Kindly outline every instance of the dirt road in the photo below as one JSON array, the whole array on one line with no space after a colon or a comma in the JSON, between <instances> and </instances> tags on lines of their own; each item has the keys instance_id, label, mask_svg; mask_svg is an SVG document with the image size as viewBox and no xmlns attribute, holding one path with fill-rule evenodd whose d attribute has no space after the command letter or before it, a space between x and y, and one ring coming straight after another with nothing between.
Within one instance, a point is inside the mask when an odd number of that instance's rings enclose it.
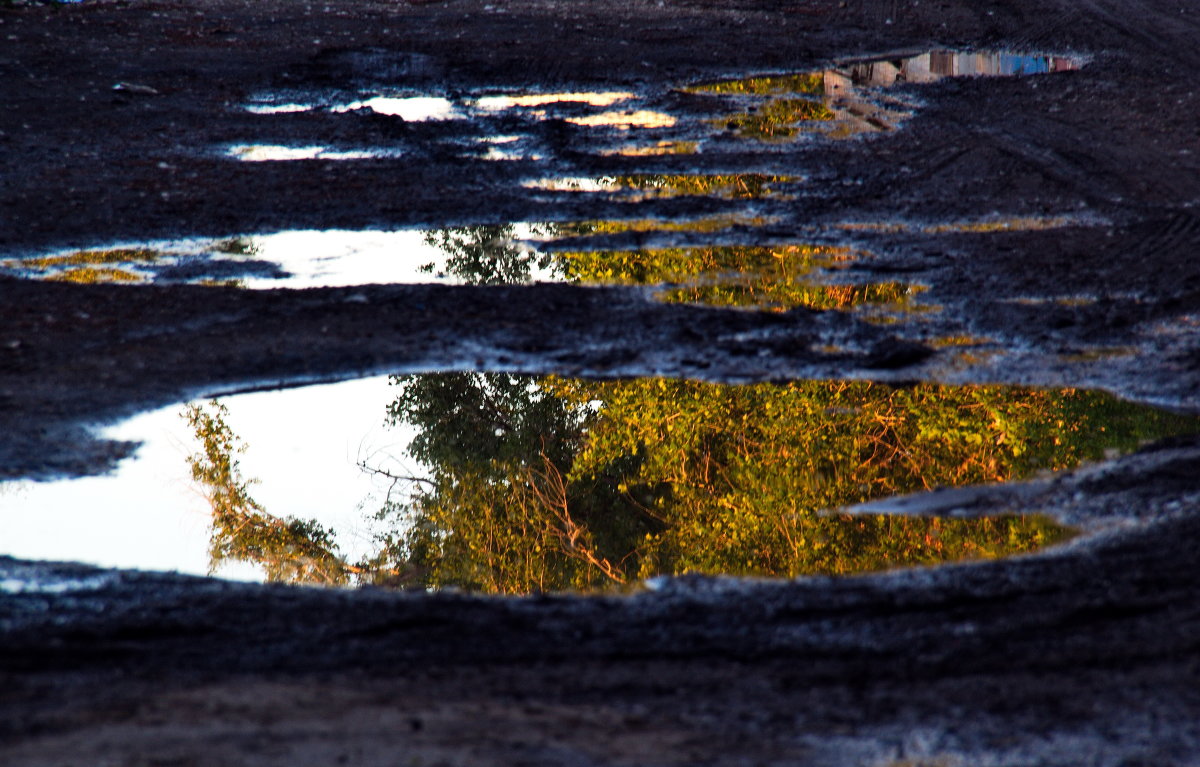
<instances>
[{"instance_id":1,"label":"dirt road","mask_svg":"<svg viewBox=\"0 0 1200 767\"><path fill-rule=\"evenodd\" d=\"M813 239L871 251L840 279L918 283L935 312L918 322L881 325L839 312L752 313L654 302L637 288L572 286L383 286L259 292L187 285L123 286L0 280L0 474L10 477L102 471L130 447L93 440L81 426L206 391L397 370L487 369L596 375L677 374L716 380L836 377L1093 386L1191 411L1200 410L1200 90L1200 12L1180 0L664 2L322 2L208 0L0 6L0 257L186 237L220 237L295 229L433 227L504 222L747 216L706 241L745 244ZM1194 564L1200 447L1186 439L994 504L1087 521L1094 533L1040 558L862 578L777 584L683 578L630 598L541 597L518 600L249 587L162 576L106 574L1 561L0 615L0 764L217 764L1194 764L1200 760L1200 597ZM1044 76L948 79L898 89L906 115L900 128L848 141L741 142L714 119L724 107L687 85L937 49L1022 51L1073 57L1080 67ZM647 140L701 140L704 152L607 154L634 130L554 118L534 123L396 120L371 110L249 111L318 94L341 101L396 88L450 101L527 93L624 92L675 127L646 129ZM772 199L624 199L548 192L530 180L615 174L749 172L803 178L799 193ZM391 149L366 161L237 162L229 151L241 145ZM537 151L499 162L462 147L516 129ZM617 246L653 245L691 236L624 232ZM986 337L986 354L963 355L938 338Z\"/></svg>"}]
</instances>

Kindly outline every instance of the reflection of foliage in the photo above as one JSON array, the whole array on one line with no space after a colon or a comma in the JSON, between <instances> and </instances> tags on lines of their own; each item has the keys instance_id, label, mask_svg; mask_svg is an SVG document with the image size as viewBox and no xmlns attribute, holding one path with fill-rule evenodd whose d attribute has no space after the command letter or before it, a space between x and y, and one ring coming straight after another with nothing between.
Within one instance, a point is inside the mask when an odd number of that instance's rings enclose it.
<instances>
[{"instance_id":1,"label":"reflection of foliage","mask_svg":"<svg viewBox=\"0 0 1200 767\"><path fill-rule=\"evenodd\" d=\"M716 306L750 306L758 308L786 309L801 306L817 309L847 309L865 305L886 305L907 306L911 288L905 284L893 282L864 285L821 285L773 280L762 275L747 274L709 284L697 285L664 291L658 294L661 299L670 302L700 303Z\"/></svg>"},{"instance_id":2,"label":"reflection of foliage","mask_svg":"<svg viewBox=\"0 0 1200 767\"><path fill-rule=\"evenodd\" d=\"M246 561L262 565L269 581L338 585L347 583L354 568L349 567L338 554L332 531L311 520L288 518L280 519L269 514L249 495L248 486L252 483L241 476L239 462L235 456L245 451L244 447L226 424L227 409L215 400L206 408L190 404L183 413L201 445L201 452L188 459L193 478L202 488L212 512L212 527L210 547L210 567L214 572L224 561Z\"/></svg>"},{"instance_id":3,"label":"reflection of foliage","mask_svg":"<svg viewBox=\"0 0 1200 767\"><path fill-rule=\"evenodd\" d=\"M801 306L822 309L845 309L867 304L903 304L908 300L909 286L899 283L883 283L864 285L823 285L805 279L817 271L849 262L856 255L846 248L812 245L789 245L772 247L722 246L626 251L582 251L557 254L566 278L583 282L633 284L684 283L658 293L660 298L667 301L701 303L718 306L747 306L783 309Z\"/></svg>"},{"instance_id":4,"label":"reflection of foliage","mask_svg":"<svg viewBox=\"0 0 1200 767\"><path fill-rule=\"evenodd\" d=\"M448 257L442 274L455 276L470 284L517 284L531 282L535 269L547 269L551 262L550 256L536 253L516 241L515 226L510 225L470 226L433 230L426 237L426 243L446 253ZM430 264L421 268L432 273L436 265Z\"/></svg>"},{"instance_id":5,"label":"reflection of foliage","mask_svg":"<svg viewBox=\"0 0 1200 767\"><path fill-rule=\"evenodd\" d=\"M966 521L876 517L821 516L817 512L876 498L938 486L1006 481L1042 468L1063 468L1102 454L1105 447L1134 445L1139 437L1162 431L1170 422L1100 394L922 386L899 390L863 383L798 382L783 386L726 387L683 381L641 380L615 383L553 382L552 389L569 399L582 396L605 402L602 414L591 427L587 447L577 456L572 476L582 476L624 454L639 450L645 457L637 473L623 477L624 488L669 486L650 510L667 525L639 546L640 576L691 571L776 575L848 572L1027 551L1054 538L1054 527L1043 521L1017 518Z\"/></svg>"},{"instance_id":6,"label":"reflection of foliage","mask_svg":"<svg viewBox=\"0 0 1200 767\"><path fill-rule=\"evenodd\" d=\"M724 95L752 95L819 94L823 92L824 76L822 72L798 74L775 75L747 78L690 86L687 91L697 93L710 93Z\"/></svg>"},{"instance_id":7,"label":"reflection of foliage","mask_svg":"<svg viewBox=\"0 0 1200 767\"><path fill-rule=\"evenodd\" d=\"M87 284L127 282L140 282L144 278L127 268L117 268L121 265L135 265L152 263L160 259L162 254L158 251L146 248L112 248L114 249L79 251L59 256L47 256L29 259L6 261L6 266L43 272L42 278L46 280Z\"/></svg>"},{"instance_id":8,"label":"reflection of foliage","mask_svg":"<svg viewBox=\"0 0 1200 767\"><path fill-rule=\"evenodd\" d=\"M85 250L66 254L3 262L4 267L33 270L40 273L34 276L50 281L70 282L86 284L144 282L147 278L142 270L162 265L165 259L180 257L180 253L148 247L128 247L97 250ZM205 246L204 252L230 256L255 256L259 250L250 238L236 237L212 242ZM234 280L201 280L199 284L242 286L243 282Z\"/></svg>"},{"instance_id":9,"label":"reflection of foliage","mask_svg":"<svg viewBox=\"0 0 1200 767\"><path fill-rule=\"evenodd\" d=\"M419 567L423 583L505 592L586 587L686 571L788 576L806 573L842 573L1028 551L1064 535L1047 520L1015 517L964 521L880 516L822 515L826 509L923 488L1011 480L1041 469L1059 469L1185 426L1172 418L1095 393L922 386L898 390L865 383L812 382L736 387L657 379L607 382L459 375L404 379L404 392L389 409L391 417L421 429L415 453L433 469L434 481L388 511L403 532L387 540L394 567Z\"/></svg>"},{"instance_id":10,"label":"reflection of foliage","mask_svg":"<svg viewBox=\"0 0 1200 767\"><path fill-rule=\"evenodd\" d=\"M772 220L765 217L733 213L686 220L643 219L621 220L599 220L562 223L553 225L555 235L561 237L578 237L639 232L669 232L712 233L738 226L751 227L762 227Z\"/></svg>"},{"instance_id":11,"label":"reflection of foliage","mask_svg":"<svg viewBox=\"0 0 1200 767\"><path fill-rule=\"evenodd\" d=\"M70 282L82 284L125 283L139 282L144 279L136 274L122 269L110 268L78 267L51 273L44 277L47 281L62 282Z\"/></svg>"},{"instance_id":12,"label":"reflection of foliage","mask_svg":"<svg viewBox=\"0 0 1200 767\"><path fill-rule=\"evenodd\" d=\"M697 86L687 89L693 92L730 96L749 96L760 97L754 107L722 119L717 122L744 137L762 140L780 140L794 137L802 123L835 120L835 115L824 101L811 97L824 93L824 73L817 72L803 74L768 76L721 82ZM808 98L784 98L790 94L808 96Z\"/></svg>"},{"instance_id":13,"label":"reflection of foliage","mask_svg":"<svg viewBox=\"0 0 1200 767\"><path fill-rule=\"evenodd\" d=\"M410 483L406 496L390 500L377 516L391 525L374 557L354 567L338 554L332 531L313 521L272 517L251 497L236 456L245 450L229 429L222 405L190 406L185 414L202 447L188 462L213 512L212 563L237 560L259 563L270 580L330 584L362 582L423 587L454 586L497 593L593 588L625 584L657 574L694 572L790 576L813 573L844 573L1025 552L1059 539L1066 533L1045 519L1013 517L961 520L835 514L827 510L886 496L935 487L1007 481L1041 470L1066 468L1148 439L1197 427L1197 422L1135 406L1098 393L920 385L900 390L862 382L796 382L784 385L725 386L661 379L603 382L490 374L448 374L396 378L400 393L387 409L389 422L417 427L409 454L428 468L427 477L393 477Z\"/></svg>"},{"instance_id":14,"label":"reflection of foliage","mask_svg":"<svg viewBox=\"0 0 1200 767\"><path fill-rule=\"evenodd\" d=\"M689 281L699 276L733 275L739 273L764 274L771 271L780 281L811 273L815 270L852 260L852 252L844 248L809 245L771 246L719 246L618 251L586 251L557 253L563 263L563 270L569 279L583 281L628 284L646 284Z\"/></svg>"},{"instance_id":15,"label":"reflection of foliage","mask_svg":"<svg viewBox=\"0 0 1200 767\"><path fill-rule=\"evenodd\" d=\"M642 197L667 198L681 196L709 196L730 199L755 199L776 195L773 185L795 181L794 177L751 173L739 174L641 174L612 177L615 187L639 191Z\"/></svg>"},{"instance_id":16,"label":"reflection of foliage","mask_svg":"<svg viewBox=\"0 0 1200 767\"><path fill-rule=\"evenodd\" d=\"M529 378L504 375L450 374L397 378L401 393L388 409L390 421L416 426L419 432L408 449L411 456L433 470L428 486L415 491L410 504L391 504L380 516L394 522L397 533L386 538L382 559L394 570L418 574L430 586L453 585L502 593L569 587L582 588L625 580L625 572L598 552L605 550L627 550L650 529L645 515L615 511L622 502L609 483L565 479L593 409L588 402L572 403L539 390Z\"/></svg>"},{"instance_id":17,"label":"reflection of foliage","mask_svg":"<svg viewBox=\"0 0 1200 767\"><path fill-rule=\"evenodd\" d=\"M158 260L162 254L158 251L146 248L116 248L105 250L80 251L61 256L49 256L10 262L15 265L37 269L47 269L66 266L101 265L137 263L149 263Z\"/></svg>"},{"instance_id":18,"label":"reflection of foliage","mask_svg":"<svg viewBox=\"0 0 1200 767\"><path fill-rule=\"evenodd\" d=\"M256 245L253 240L245 237L235 237L217 241L211 248L213 252L227 255L250 256L255 256L259 254L259 249Z\"/></svg>"},{"instance_id":19,"label":"reflection of foliage","mask_svg":"<svg viewBox=\"0 0 1200 767\"><path fill-rule=\"evenodd\" d=\"M660 141L655 144L649 145L632 145L624 146L618 149L600 152L604 155L613 155L633 157L662 156L676 154L694 154L698 147L698 142L690 141Z\"/></svg>"},{"instance_id":20,"label":"reflection of foliage","mask_svg":"<svg viewBox=\"0 0 1200 767\"><path fill-rule=\"evenodd\" d=\"M764 140L776 140L792 138L797 134L799 125L808 122L833 120L835 116L826 105L821 102L805 99L772 99L765 102L755 110L729 116L722 121L726 127L743 137Z\"/></svg>"}]
</instances>

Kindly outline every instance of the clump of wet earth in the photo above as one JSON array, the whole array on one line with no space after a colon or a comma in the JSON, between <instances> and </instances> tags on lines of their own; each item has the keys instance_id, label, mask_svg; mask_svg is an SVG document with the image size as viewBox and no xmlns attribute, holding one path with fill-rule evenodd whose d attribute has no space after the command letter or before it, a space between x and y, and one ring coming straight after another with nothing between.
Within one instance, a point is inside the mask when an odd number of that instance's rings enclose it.
<instances>
[{"instance_id":1,"label":"clump of wet earth","mask_svg":"<svg viewBox=\"0 0 1200 767\"><path fill-rule=\"evenodd\" d=\"M0 477L46 479L106 472L133 454L135 444L98 438L91 426L202 396L387 373L493 372L601 380L662 376L725 384L825 380L1091 388L1177 413L1181 425L1200 408L1200 152L1194 72L1200 60L1200 14L1175 0L1073 2L546 2L111 2L0 4ZM0 558L0 761L16 764L286 764L1194 764L1200 757L1200 596L1195 565L1200 441L1183 433L1058 474L875 501L851 512L950 517L1043 514L1078 534L1035 555L856 576L772 580L692 574L658 577L622 595L538 594L519 597L268 585Z\"/></svg>"}]
</instances>

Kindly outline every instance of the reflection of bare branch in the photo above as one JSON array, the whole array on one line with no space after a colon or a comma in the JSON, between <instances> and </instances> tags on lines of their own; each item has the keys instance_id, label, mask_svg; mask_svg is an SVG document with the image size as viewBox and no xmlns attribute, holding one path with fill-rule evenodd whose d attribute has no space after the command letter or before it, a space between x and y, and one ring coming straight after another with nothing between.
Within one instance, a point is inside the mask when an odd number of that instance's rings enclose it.
<instances>
[{"instance_id":1,"label":"reflection of bare branch","mask_svg":"<svg viewBox=\"0 0 1200 767\"><path fill-rule=\"evenodd\" d=\"M559 542L560 547L565 554L596 567L604 576L619 584L625 584L625 575L606 558L599 556L588 543L590 536L586 527L576 522L570 514L565 481L562 474L547 456L542 451L543 470L528 469L530 479L529 486L537 502L552 513L559 524L550 529Z\"/></svg>"},{"instance_id":2,"label":"reflection of bare branch","mask_svg":"<svg viewBox=\"0 0 1200 767\"><path fill-rule=\"evenodd\" d=\"M427 478L407 475L396 474L385 469L368 465L365 460L359 460L356 465L365 472L372 475L381 476L396 482L406 481L416 483L422 483L432 487L436 487L436 483Z\"/></svg>"},{"instance_id":3,"label":"reflection of bare branch","mask_svg":"<svg viewBox=\"0 0 1200 767\"><path fill-rule=\"evenodd\" d=\"M385 494L385 504L391 504L393 493L401 483L409 483L413 484L420 483L436 489L436 483L428 478L395 473L382 468L369 465L365 459L360 459L355 464L364 472L373 476L379 476L391 480Z\"/></svg>"}]
</instances>

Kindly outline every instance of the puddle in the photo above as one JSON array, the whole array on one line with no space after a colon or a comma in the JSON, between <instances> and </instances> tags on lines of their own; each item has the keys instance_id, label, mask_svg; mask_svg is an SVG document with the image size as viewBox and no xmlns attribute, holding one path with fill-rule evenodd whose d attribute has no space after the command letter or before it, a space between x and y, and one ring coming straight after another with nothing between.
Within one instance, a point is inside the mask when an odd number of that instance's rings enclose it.
<instances>
[{"instance_id":1,"label":"puddle","mask_svg":"<svg viewBox=\"0 0 1200 767\"><path fill-rule=\"evenodd\" d=\"M1078 58L997 51L966 52L936 51L912 56L849 61L827 70L797 74L769 75L690 86L685 91L728 98L738 109L711 123L743 138L768 142L789 141L807 135L839 139L893 130L912 116L920 104L908 94L901 95L888 91L898 85L931 83L947 77L985 77L1034 75L1075 70L1083 65Z\"/></svg>"},{"instance_id":2,"label":"puddle","mask_svg":"<svg viewBox=\"0 0 1200 767\"><path fill-rule=\"evenodd\" d=\"M86 251L0 263L0 269L39 279L96 283L194 283L258 289L361 285L370 283L523 284L538 282L647 286L659 301L779 311L795 307L859 312L865 320L888 323L912 319L921 312L933 310L919 301L923 286L899 282L847 283L835 277L845 266L870 254L847 247L798 243L767 246L703 246L617 250L591 247L599 239L632 235L640 237L686 231L703 235L738 226L759 226L762 220L718 217L687 222L654 220L492 225L392 232L300 231L199 242L170 243Z\"/></svg>"},{"instance_id":3,"label":"puddle","mask_svg":"<svg viewBox=\"0 0 1200 767\"><path fill-rule=\"evenodd\" d=\"M375 159L399 156L399 151L383 149L337 150L329 147L317 146L251 145L232 145L225 151L228 156L246 162L294 161L307 160L338 161Z\"/></svg>"},{"instance_id":4,"label":"puddle","mask_svg":"<svg viewBox=\"0 0 1200 767\"><path fill-rule=\"evenodd\" d=\"M673 116L660 112L645 110L626 110L605 112L593 115L565 118L565 121L577 125L589 127L611 127L623 130L628 130L632 128L662 128L674 126L677 121Z\"/></svg>"},{"instance_id":5,"label":"puddle","mask_svg":"<svg viewBox=\"0 0 1200 767\"><path fill-rule=\"evenodd\" d=\"M560 177L530 180L523 183L526 188L557 192L582 192L618 195L623 201L636 202L655 199L667 199L688 196L698 196L731 200L745 200L769 198L787 200L790 196L781 192L780 187L796 183L801 179L790 176L747 173L749 174L640 174L587 177Z\"/></svg>"},{"instance_id":6,"label":"puddle","mask_svg":"<svg viewBox=\"0 0 1200 767\"><path fill-rule=\"evenodd\" d=\"M476 152L466 154L490 161L539 161L544 159L524 136L516 135L499 135L480 138L475 141L476 146L482 147L482 153Z\"/></svg>"},{"instance_id":7,"label":"puddle","mask_svg":"<svg viewBox=\"0 0 1200 767\"><path fill-rule=\"evenodd\" d=\"M24 558L78 561L112 567L129 567L200 574L208 573L211 508L191 476L186 460L196 449L194 434L180 414L183 408L175 406L139 416L105 432L114 438L145 441L136 458L122 463L114 475L46 483L0 482L0 551ZM382 430L382 405L391 396L387 380L376 378L321 387L242 395L225 400L240 437L254 446L242 459L247 473L265 480L254 488L255 498L265 506L338 527L341 550L353 558L371 551L372 539L362 512L382 504L381 485L354 465L360 457L376 457L396 437ZM255 566L219 566L222 577L261 580L263 575Z\"/></svg>"},{"instance_id":8,"label":"puddle","mask_svg":"<svg viewBox=\"0 0 1200 767\"><path fill-rule=\"evenodd\" d=\"M255 114L278 114L299 113L312 111L318 108L315 104L292 103L264 104L251 103L245 106L246 111Z\"/></svg>"},{"instance_id":9,"label":"puddle","mask_svg":"<svg viewBox=\"0 0 1200 767\"><path fill-rule=\"evenodd\" d=\"M548 260L525 242L543 236L548 225L508 224L452 229L384 231L292 231L209 240L169 241L0 261L0 272L28 278L78 282L177 283L229 285L251 289L329 287L382 283L460 283L487 281L528 282L557 280Z\"/></svg>"},{"instance_id":10,"label":"puddle","mask_svg":"<svg viewBox=\"0 0 1200 767\"><path fill-rule=\"evenodd\" d=\"M249 394L146 414L114 430L114 437L147 439L145 446L112 477L0 485L0 537L5 553L24 558L77 560L115 566L221 573L225 576L340 585L367 583L416 588L454 587L497 593L629 587L656 575L695 572L786 577L817 573L839 574L1023 553L1060 540L1070 534L1046 519L1013 517L965 520L845 515L830 510L924 489L1007 481L1132 449L1145 440L1196 429L1199 422L1085 391L922 385L900 389L860 382L802 382L733 386L661 379L611 381L464 373L369 379L325 386Z\"/></svg>"},{"instance_id":11,"label":"puddle","mask_svg":"<svg viewBox=\"0 0 1200 767\"><path fill-rule=\"evenodd\" d=\"M770 246L717 246L617 251L566 251L553 253L564 279L587 284L619 284L659 286L653 294L662 301L769 310L784 310L796 307L849 311L869 307L876 312L910 305L921 288L900 283L831 284L827 277L865 255L849 248L806 244Z\"/></svg>"},{"instance_id":12,"label":"puddle","mask_svg":"<svg viewBox=\"0 0 1200 767\"><path fill-rule=\"evenodd\" d=\"M698 151L699 143L695 141L659 141L651 144L632 144L619 146L615 148L602 150L598 153L603 156L650 157L689 154L694 154Z\"/></svg>"},{"instance_id":13,"label":"puddle","mask_svg":"<svg viewBox=\"0 0 1200 767\"><path fill-rule=\"evenodd\" d=\"M487 96L474 100L474 106L489 111L500 111L515 108L541 107L557 104L583 104L594 107L609 107L617 103L636 99L636 93L624 91L622 92L581 92Z\"/></svg>"},{"instance_id":14,"label":"puddle","mask_svg":"<svg viewBox=\"0 0 1200 767\"><path fill-rule=\"evenodd\" d=\"M673 124L674 117L639 108L620 108L627 102L638 102L639 95L627 91L539 93L535 92L462 94L450 97L425 93L388 92L362 93L361 98L347 101L333 93L266 93L257 95L242 107L245 111L255 114L268 115L324 111L340 113L368 110L382 115L398 117L407 122L423 122L488 118L506 115L539 119L558 117L584 124L648 127Z\"/></svg>"},{"instance_id":15,"label":"puddle","mask_svg":"<svg viewBox=\"0 0 1200 767\"><path fill-rule=\"evenodd\" d=\"M379 96L343 105L333 106L332 112L349 112L362 109L368 109L378 114L399 117L408 122L436 121L460 119L466 117L450 100L439 97L427 97L423 96L402 98Z\"/></svg>"}]
</instances>

